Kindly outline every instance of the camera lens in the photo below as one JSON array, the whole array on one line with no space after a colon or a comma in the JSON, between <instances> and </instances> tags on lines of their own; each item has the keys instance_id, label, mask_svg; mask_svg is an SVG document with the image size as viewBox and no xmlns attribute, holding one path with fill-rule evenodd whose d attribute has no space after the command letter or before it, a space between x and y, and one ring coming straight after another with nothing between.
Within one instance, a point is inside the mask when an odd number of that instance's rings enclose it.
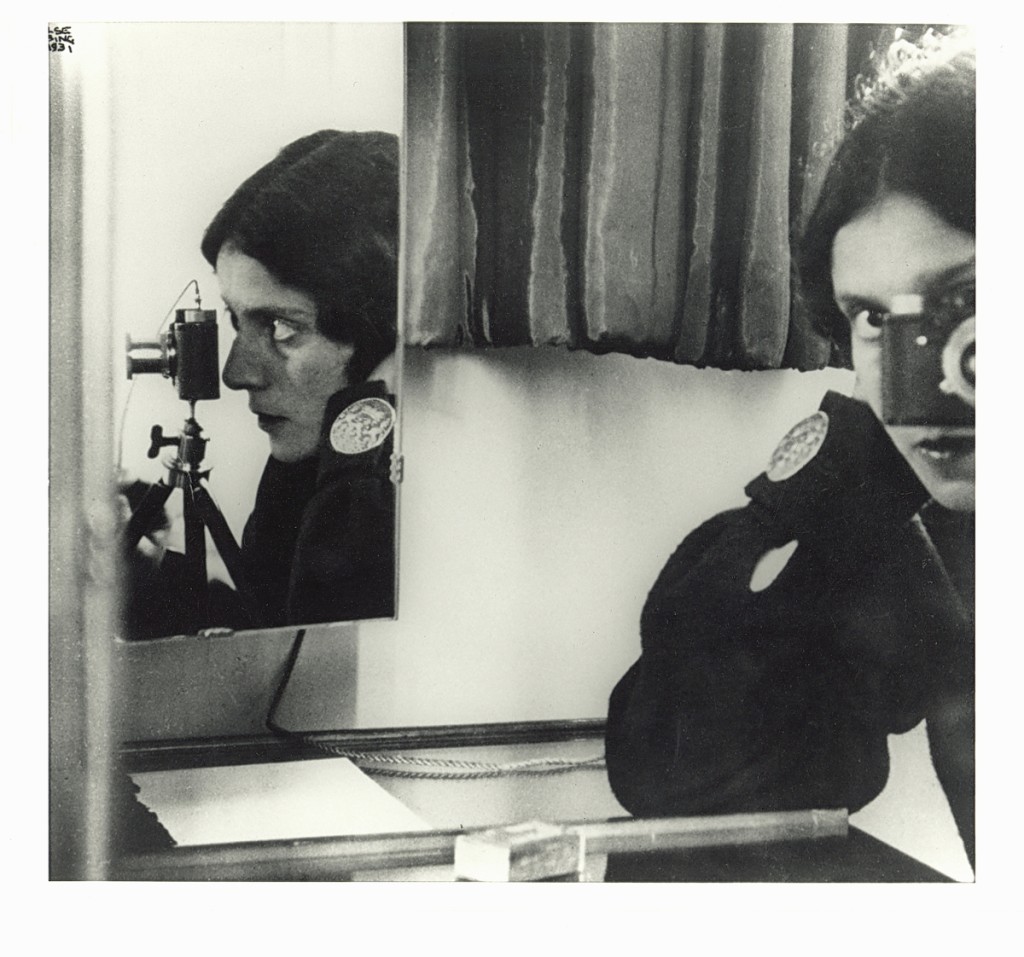
<instances>
[{"instance_id":1,"label":"camera lens","mask_svg":"<svg viewBox=\"0 0 1024 957\"><path fill-rule=\"evenodd\" d=\"M964 352L961 362L961 367L965 380L969 382L972 386L975 384L975 344L972 342Z\"/></svg>"},{"instance_id":2,"label":"camera lens","mask_svg":"<svg viewBox=\"0 0 1024 957\"><path fill-rule=\"evenodd\" d=\"M973 408L975 404L975 352L975 318L972 316L959 324L950 335L943 350L942 357L943 379L939 388L945 393L957 396Z\"/></svg>"}]
</instances>

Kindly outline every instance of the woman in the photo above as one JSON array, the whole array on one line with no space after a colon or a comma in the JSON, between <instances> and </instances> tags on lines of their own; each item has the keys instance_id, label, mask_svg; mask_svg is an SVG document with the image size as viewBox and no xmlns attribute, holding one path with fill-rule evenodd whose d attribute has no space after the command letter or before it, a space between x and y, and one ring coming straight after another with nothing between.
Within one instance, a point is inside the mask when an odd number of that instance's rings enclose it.
<instances>
[{"instance_id":1,"label":"woman","mask_svg":"<svg viewBox=\"0 0 1024 957\"><path fill-rule=\"evenodd\" d=\"M945 49L900 56L861 94L798 253L804 291L839 349L848 349L856 375L854 399L828 393L819 412L793 429L779 446L767 471L748 485L749 505L713 518L685 539L661 573L641 614L642 656L611 693L607 737L608 770L613 790L626 808L638 815L692 814L830 807L861 808L881 793L889 773L887 735L908 731L925 718L932 757L972 865L974 860L973 545L974 473L973 387L950 390L937 366L897 364L883 372L883 338L891 351L896 308L924 303L930 333L941 339L969 323L973 342L975 73L973 53ZM898 411L902 388L925 411L914 418ZM963 374L973 377L973 364L964 351Z\"/></svg>"},{"instance_id":2,"label":"woman","mask_svg":"<svg viewBox=\"0 0 1024 957\"><path fill-rule=\"evenodd\" d=\"M387 617L394 612L394 490L390 477L394 407L377 369L394 353L396 335L398 208L398 154L396 137L391 134L320 131L290 144L235 191L205 231L201 251L214 268L236 336L222 372L226 386L249 393L249 407L270 440L270 454L242 540L242 556L249 587L259 604L264 626Z\"/></svg>"}]
</instances>

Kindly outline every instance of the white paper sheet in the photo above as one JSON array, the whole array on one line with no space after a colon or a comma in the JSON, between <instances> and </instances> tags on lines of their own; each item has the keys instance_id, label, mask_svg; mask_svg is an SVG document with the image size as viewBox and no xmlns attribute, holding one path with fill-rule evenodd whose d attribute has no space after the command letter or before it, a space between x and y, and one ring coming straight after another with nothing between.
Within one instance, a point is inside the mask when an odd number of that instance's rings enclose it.
<instances>
[{"instance_id":1,"label":"white paper sheet","mask_svg":"<svg viewBox=\"0 0 1024 957\"><path fill-rule=\"evenodd\" d=\"M180 846L231 842L430 830L430 826L345 758L327 758L301 761L135 773L131 776L141 790L138 798L155 813Z\"/></svg>"}]
</instances>

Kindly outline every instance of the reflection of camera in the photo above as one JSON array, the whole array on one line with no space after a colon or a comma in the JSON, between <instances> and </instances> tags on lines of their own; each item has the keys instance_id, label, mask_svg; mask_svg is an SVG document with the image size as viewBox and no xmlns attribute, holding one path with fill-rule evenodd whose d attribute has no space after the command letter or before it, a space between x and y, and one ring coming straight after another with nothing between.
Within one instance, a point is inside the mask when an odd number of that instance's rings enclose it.
<instances>
[{"instance_id":1,"label":"reflection of camera","mask_svg":"<svg viewBox=\"0 0 1024 957\"><path fill-rule=\"evenodd\" d=\"M896 297L882 324L882 409L884 422L891 425L974 426L975 388L975 287L973 281L925 296L909 295Z\"/></svg>"},{"instance_id":2,"label":"reflection of camera","mask_svg":"<svg viewBox=\"0 0 1024 957\"><path fill-rule=\"evenodd\" d=\"M179 397L184 400L193 401L219 398L219 367L216 310L196 309L176 309L175 318L168 332L155 342L132 342L129 336L127 344L127 375L130 380L135 374L160 373L176 382ZM147 355L132 354L137 352L151 353Z\"/></svg>"}]
</instances>

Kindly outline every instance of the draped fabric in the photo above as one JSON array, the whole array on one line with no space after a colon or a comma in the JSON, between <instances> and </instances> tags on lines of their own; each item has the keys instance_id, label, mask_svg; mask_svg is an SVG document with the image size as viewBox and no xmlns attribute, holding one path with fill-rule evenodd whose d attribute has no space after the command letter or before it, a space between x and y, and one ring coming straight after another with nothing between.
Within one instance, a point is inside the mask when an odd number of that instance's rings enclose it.
<instances>
[{"instance_id":1,"label":"draped fabric","mask_svg":"<svg viewBox=\"0 0 1024 957\"><path fill-rule=\"evenodd\" d=\"M812 331L795 303L791 243L807 215L841 124L852 75L878 30L840 25L732 24L409 24L407 28L405 291L407 344L423 346L494 346L562 344L595 352L615 351L702 366L749 369L822 367L829 360L829 345Z\"/></svg>"}]
</instances>

